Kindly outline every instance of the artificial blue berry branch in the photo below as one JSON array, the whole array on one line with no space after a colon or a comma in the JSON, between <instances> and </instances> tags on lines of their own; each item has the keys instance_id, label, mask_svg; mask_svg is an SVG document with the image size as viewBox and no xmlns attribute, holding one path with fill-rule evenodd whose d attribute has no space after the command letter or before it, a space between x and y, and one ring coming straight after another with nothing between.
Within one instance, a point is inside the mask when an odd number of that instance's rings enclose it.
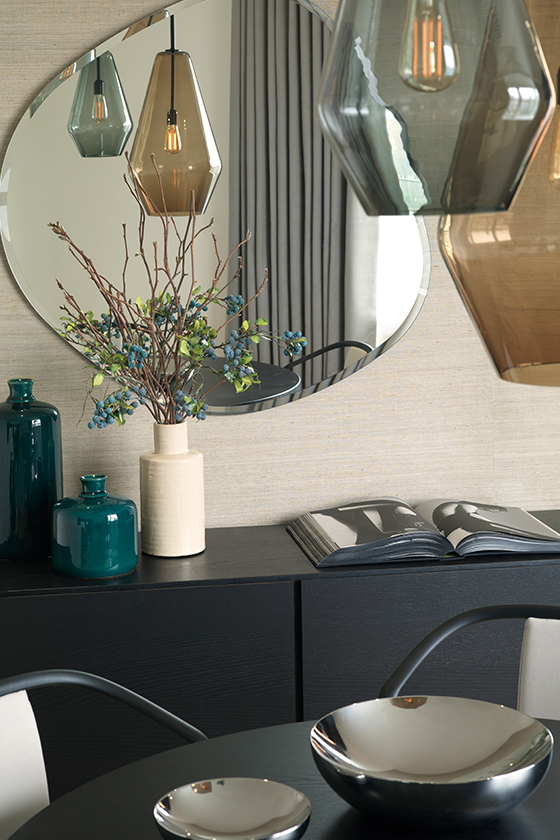
<instances>
[{"instance_id":1,"label":"artificial blue berry branch","mask_svg":"<svg viewBox=\"0 0 560 840\"><path fill-rule=\"evenodd\" d=\"M151 242L151 259L146 248L146 216L143 200L148 200L130 164L125 182L138 207L139 213L137 257L145 269L150 292L146 299L129 297L127 279L130 257L126 228L123 224L124 264L119 287L99 272L94 263L75 243L60 223L50 223L52 231L66 243L71 253L102 295L106 311L99 316L82 309L74 296L57 280L64 297L61 336L80 349L93 366L91 386L88 392L95 406L89 428L103 428L116 423L119 427L141 406L147 409L159 424L176 424L192 417L203 420L208 409L207 394L222 381L229 382L239 394L260 381L251 361L254 346L264 339L279 343L288 357L301 353L307 342L300 331L286 331L281 335L265 330L269 322L259 318L253 323L243 317L244 310L261 292L268 280L266 271L260 287L249 302L227 290L238 279L242 270L241 260L237 258L237 269L230 274L229 265L250 235L222 260L215 235L211 232L216 260L213 274L206 289L196 282L194 274L194 248L197 238L209 230L211 223L197 230L193 194L190 214L182 233L173 217L168 216L161 186L164 212L160 214L161 242ZM211 305L225 309L225 320L218 328L209 324L207 313ZM218 360L218 354L223 355L223 364L218 370L208 362ZM105 389L102 398L94 395L100 386Z\"/></svg>"}]
</instances>

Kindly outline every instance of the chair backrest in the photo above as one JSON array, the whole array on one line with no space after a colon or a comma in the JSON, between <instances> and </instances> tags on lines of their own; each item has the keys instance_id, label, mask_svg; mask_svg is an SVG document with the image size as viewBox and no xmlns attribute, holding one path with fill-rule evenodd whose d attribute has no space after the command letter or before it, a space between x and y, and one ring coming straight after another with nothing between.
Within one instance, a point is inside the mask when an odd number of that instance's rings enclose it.
<instances>
[{"instance_id":1,"label":"chair backrest","mask_svg":"<svg viewBox=\"0 0 560 840\"><path fill-rule=\"evenodd\" d=\"M533 618L526 619L521 653L518 692L518 709L533 717L541 717L560 720L560 620Z\"/></svg>"},{"instance_id":2,"label":"chair backrest","mask_svg":"<svg viewBox=\"0 0 560 840\"><path fill-rule=\"evenodd\" d=\"M497 619L522 618L526 619L519 672L518 705L519 710L534 717L544 717L560 720L560 606L525 604L508 604L483 607L461 613L438 626L430 633L411 651L394 671L382 687L378 697L397 697L405 683L418 666L435 647L456 631L471 624Z\"/></svg>"},{"instance_id":3,"label":"chair backrest","mask_svg":"<svg viewBox=\"0 0 560 840\"><path fill-rule=\"evenodd\" d=\"M50 803L41 743L33 711L25 691L20 691L15 693L0 697L0 840L5 840L29 819Z\"/></svg>"},{"instance_id":4,"label":"chair backrest","mask_svg":"<svg viewBox=\"0 0 560 840\"><path fill-rule=\"evenodd\" d=\"M5 840L19 827L49 803L49 797L43 753L34 714L26 693L27 689L61 685L78 685L108 696L156 721L190 743L207 739L204 734L190 724L142 696L120 685L102 677L86 672L63 669L53 669L26 673L0 680L0 840Z\"/></svg>"}]
</instances>

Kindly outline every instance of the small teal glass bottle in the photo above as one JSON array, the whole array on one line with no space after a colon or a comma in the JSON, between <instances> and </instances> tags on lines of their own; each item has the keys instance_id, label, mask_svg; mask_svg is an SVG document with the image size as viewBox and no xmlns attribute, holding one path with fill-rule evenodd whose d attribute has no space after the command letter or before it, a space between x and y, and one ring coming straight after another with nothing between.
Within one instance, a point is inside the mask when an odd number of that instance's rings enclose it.
<instances>
[{"instance_id":1,"label":"small teal glass bottle","mask_svg":"<svg viewBox=\"0 0 560 840\"><path fill-rule=\"evenodd\" d=\"M53 570L67 576L86 579L93 578L99 579L126 575L134 569L138 561L138 517L135 503L128 499L109 495L105 488L107 475L85 475L80 477L83 489L77 498L66 497L57 502L52 509L52 540L51 555Z\"/></svg>"},{"instance_id":2,"label":"small teal glass bottle","mask_svg":"<svg viewBox=\"0 0 560 840\"><path fill-rule=\"evenodd\" d=\"M52 405L36 400L32 393L33 379L20 378L8 380L9 395L5 403L0 404L0 560L48 560L50 549L51 510L53 505L63 494L62 473L61 419L58 410Z\"/></svg>"}]
</instances>

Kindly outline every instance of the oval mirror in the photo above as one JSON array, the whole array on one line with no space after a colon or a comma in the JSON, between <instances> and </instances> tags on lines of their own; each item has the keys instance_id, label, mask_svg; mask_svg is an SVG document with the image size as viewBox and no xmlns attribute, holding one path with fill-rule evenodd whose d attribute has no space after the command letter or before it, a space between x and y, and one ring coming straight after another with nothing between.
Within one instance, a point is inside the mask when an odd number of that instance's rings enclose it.
<instances>
[{"instance_id":1,"label":"oval mirror","mask_svg":"<svg viewBox=\"0 0 560 840\"><path fill-rule=\"evenodd\" d=\"M126 156L84 157L79 152L67 128L81 69L109 51L112 55L134 127L125 147L131 149L155 54L169 48L169 15L173 12L176 46L191 55L223 168L205 214L196 218L199 227L212 219L220 253L226 254L251 230L252 236L242 250L243 270L238 293L249 301L268 271L269 281L248 310L249 318L266 318L272 330L301 330L309 342L304 353L288 365L269 343L261 342L253 355L261 383L236 396L225 384L213 389L209 404L213 413L238 413L272 407L318 391L363 367L391 347L410 326L424 301L430 273L429 245L422 218L366 217L333 160L314 116L314 101L329 36L329 17L307 0L183 0L106 41L56 77L33 102L14 132L1 173L0 221L3 244L15 279L37 313L58 331L63 298L54 281L57 277L83 308L100 315L104 306L90 279L47 225L59 221L101 273L119 283L124 262L123 223L131 242L138 227L138 211L122 178L126 170ZM211 238L197 250L196 274L203 278L210 260L213 274L214 251ZM132 267L126 287L133 299L143 291ZM146 242L157 237L158 218L146 218Z\"/></svg>"}]
</instances>

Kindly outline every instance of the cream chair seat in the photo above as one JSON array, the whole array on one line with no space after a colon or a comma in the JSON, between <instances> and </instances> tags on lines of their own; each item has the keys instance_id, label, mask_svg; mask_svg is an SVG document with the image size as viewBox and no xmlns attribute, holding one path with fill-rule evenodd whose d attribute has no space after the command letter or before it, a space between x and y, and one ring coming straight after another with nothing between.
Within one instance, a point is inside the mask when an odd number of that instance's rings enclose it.
<instances>
[{"instance_id":1,"label":"cream chair seat","mask_svg":"<svg viewBox=\"0 0 560 840\"><path fill-rule=\"evenodd\" d=\"M33 711L26 692L19 691L0 698L0 840L5 840L23 824L49 803L48 787L41 743Z\"/></svg>"},{"instance_id":2,"label":"cream chair seat","mask_svg":"<svg viewBox=\"0 0 560 840\"><path fill-rule=\"evenodd\" d=\"M518 709L533 717L560 719L560 620L530 617L526 620L521 653L518 692Z\"/></svg>"}]
</instances>

